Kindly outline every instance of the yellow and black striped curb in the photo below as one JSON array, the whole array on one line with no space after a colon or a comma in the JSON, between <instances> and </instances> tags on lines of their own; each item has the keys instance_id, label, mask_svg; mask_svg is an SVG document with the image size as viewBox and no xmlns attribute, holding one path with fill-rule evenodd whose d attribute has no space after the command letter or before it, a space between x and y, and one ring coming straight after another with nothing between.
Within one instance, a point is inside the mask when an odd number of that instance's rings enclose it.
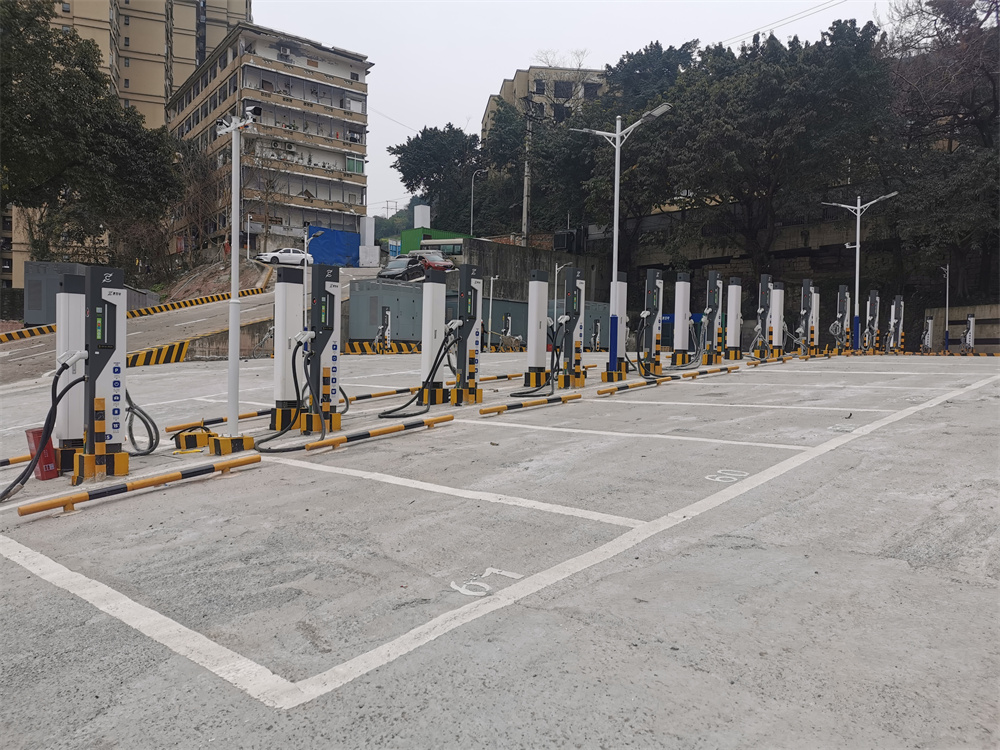
<instances>
[{"instance_id":1,"label":"yellow and black striped curb","mask_svg":"<svg viewBox=\"0 0 1000 750\"><path fill-rule=\"evenodd\" d=\"M185 361L191 342L228 332L227 327L181 340L140 350L126 354L126 367L134 367L179 363ZM271 318L267 318L241 323L241 327L255 324Z\"/></svg>"},{"instance_id":2,"label":"yellow and black striped curb","mask_svg":"<svg viewBox=\"0 0 1000 750\"><path fill-rule=\"evenodd\" d=\"M155 314L230 299L230 293L211 295L150 307L136 309L128 311L127 318L143 317ZM52 324L38 327L22 329L0 334L0 343L21 340L36 336L50 334L56 332L56 326ZM267 290L262 288L253 288L240 291L239 298L260 294Z\"/></svg>"},{"instance_id":3,"label":"yellow and black striped curb","mask_svg":"<svg viewBox=\"0 0 1000 750\"><path fill-rule=\"evenodd\" d=\"M378 349L370 342L349 341L345 344L344 351L345 354L363 354L367 355L382 354L405 354L420 353L421 349L419 344L413 343L403 343L393 342L389 346Z\"/></svg>"},{"instance_id":4,"label":"yellow and black striped curb","mask_svg":"<svg viewBox=\"0 0 1000 750\"><path fill-rule=\"evenodd\" d=\"M21 340L36 336L54 333L56 329L56 325L46 325L38 327L22 329L0 334L0 343L5 343L11 341Z\"/></svg>"},{"instance_id":5,"label":"yellow and black striped curb","mask_svg":"<svg viewBox=\"0 0 1000 750\"><path fill-rule=\"evenodd\" d=\"M538 406L554 404L564 404L570 401L582 398L582 394L577 393L531 400L496 406L481 408L480 415L497 414L501 414L507 411Z\"/></svg>"},{"instance_id":6,"label":"yellow and black striped curb","mask_svg":"<svg viewBox=\"0 0 1000 750\"><path fill-rule=\"evenodd\" d=\"M213 474L217 472L225 473L235 468L260 463L261 455L252 455L191 468L156 476L81 492L48 500L44 500L18 507L18 515L22 516L59 508L68 511L74 510L76 504L179 481Z\"/></svg>"},{"instance_id":7,"label":"yellow and black striped curb","mask_svg":"<svg viewBox=\"0 0 1000 750\"><path fill-rule=\"evenodd\" d=\"M307 451L328 447L335 448L342 445L368 439L424 427L431 428L439 424L452 421L455 415L449 414L373 429L358 432L309 443L304 446Z\"/></svg>"},{"instance_id":8,"label":"yellow and black striped curb","mask_svg":"<svg viewBox=\"0 0 1000 750\"><path fill-rule=\"evenodd\" d=\"M127 318L143 317L159 313L221 301L229 300L231 295L227 292L179 301L151 307L135 309L128 311ZM238 293L240 298L264 293L265 288L251 288L242 290Z\"/></svg>"},{"instance_id":9,"label":"yellow and black striped curb","mask_svg":"<svg viewBox=\"0 0 1000 750\"><path fill-rule=\"evenodd\" d=\"M191 339L186 339L181 341L174 342L133 352L126 355L126 367L130 368L144 366L184 362Z\"/></svg>"}]
</instances>

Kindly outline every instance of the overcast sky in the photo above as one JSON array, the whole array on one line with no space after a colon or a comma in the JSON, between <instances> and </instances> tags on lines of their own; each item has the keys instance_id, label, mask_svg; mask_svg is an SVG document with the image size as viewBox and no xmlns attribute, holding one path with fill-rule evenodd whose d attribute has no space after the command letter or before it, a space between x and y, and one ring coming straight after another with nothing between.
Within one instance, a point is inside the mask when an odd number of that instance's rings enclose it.
<instances>
[{"instance_id":1,"label":"overcast sky","mask_svg":"<svg viewBox=\"0 0 1000 750\"><path fill-rule=\"evenodd\" d=\"M568 0L564 2L461 0L451 2L397 1L336 2L332 0L252 0L254 23L366 55L374 65L368 77L368 215L384 215L404 206L409 198L385 148L401 143L425 126L443 126L449 122L478 136L487 101L516 70L534 64L540 51L549 50L568 59L574 50L587 50L584 67L597 68L616 63L625 51L636 51L657 39L665 47L698 38L702 46L720 41L736 48L756 31L772 31L783 41L792 36L815 42L835 19L854 18L861 24L887 14L889 0L649 0L642 2Z\"/></svg>"}]
</instances>

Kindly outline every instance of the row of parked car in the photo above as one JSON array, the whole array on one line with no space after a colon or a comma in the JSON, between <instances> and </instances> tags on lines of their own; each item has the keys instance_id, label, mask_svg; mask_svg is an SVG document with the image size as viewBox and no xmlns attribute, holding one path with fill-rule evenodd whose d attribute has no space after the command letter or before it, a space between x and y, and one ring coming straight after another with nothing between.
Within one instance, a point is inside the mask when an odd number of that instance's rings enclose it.
<instances>
[{"instance_id":1,"label":"row of parked car","mask_svg":"<svg viewBox=\"0 0 1000 750\"><path fill-rule=\"evenodd\" d=\"M421 279L425 276L427 270L432 269L445 271L455 268L453 261L436 252L420 251L398 256L390 260L388 264L378 272L377 278L401 281L409 281Z\"/></svg>"}]
</instances>

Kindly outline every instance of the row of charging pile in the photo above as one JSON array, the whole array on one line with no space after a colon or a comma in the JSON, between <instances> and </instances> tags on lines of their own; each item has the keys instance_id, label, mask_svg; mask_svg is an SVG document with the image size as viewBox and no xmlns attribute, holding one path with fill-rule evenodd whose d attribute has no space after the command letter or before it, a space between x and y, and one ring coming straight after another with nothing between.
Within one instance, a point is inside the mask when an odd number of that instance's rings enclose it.
<instances>
[{"instance_id":1,"label":"row of charging pile","mask_svg":"<svg viewBox=\"0 0 1000 750\"><path fill-rule=\"evenodd\" d=\"M33 472L38 478L47 479L71 472L73 486L108 476L127 476L130 456L150 454L158 447L159 430L151 418L131 400L126 383L127 306L123 270L89 266L83 275L67 274L62 277L56 300L56 368L52 381L50 406L41 429L29 432L32 445L32 456L20 474L0 494L0 502L10 499L22 488ZM147 433L146 445L140 449L134 431L134 423L138 419ZM126 451L126 440L131 444L133 451Z\"/></svg>"}]
</instances>

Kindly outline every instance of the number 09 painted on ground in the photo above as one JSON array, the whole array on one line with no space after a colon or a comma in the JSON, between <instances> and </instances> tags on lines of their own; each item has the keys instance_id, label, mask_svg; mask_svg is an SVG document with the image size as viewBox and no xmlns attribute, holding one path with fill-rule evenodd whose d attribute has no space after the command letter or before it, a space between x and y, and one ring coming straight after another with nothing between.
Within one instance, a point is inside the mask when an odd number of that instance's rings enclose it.
<instances>
[{"instance_id":1,"label":"number 09 painted on ground","mask_svg":"<svg viewBox=\"0 0 1000 750\"><path fill-rule=\"evenodd\" d=\"M737 470L721 469L714 474L704 477L709 480L726 483L730 483L738 481L743 478L749 476L749 473Z\"/></svg>"}]
</instances>

